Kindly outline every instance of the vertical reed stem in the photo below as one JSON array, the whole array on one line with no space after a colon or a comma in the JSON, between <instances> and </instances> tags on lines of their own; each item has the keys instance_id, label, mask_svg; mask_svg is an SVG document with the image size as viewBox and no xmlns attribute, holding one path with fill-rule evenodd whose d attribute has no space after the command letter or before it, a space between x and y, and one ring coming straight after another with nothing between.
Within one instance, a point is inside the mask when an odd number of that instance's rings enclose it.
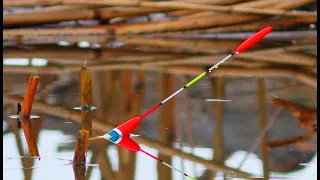
<instances>
[{"instance_id":1,"label":"vertical reed stem","mask_svg":"<svg viewBox=\"0 0 320 180\"><path fill-rule=\"evenodd\" d=\"M80 72L81 94L81 108L82 106L81 115L81 129L84 129L89 131L89 135L92 136L92 116L91 109L92 105L91 100L92 100L91 96L92 96L91 92L92 84L92 72L88 71L86 67L85 66L81 68Z\"/></svg>"},{"instance_id":2,"label":"vertical reed stem","mask_svg":"<svg viewBox=\"0 0 320 180\"><path fill-rule=\"evenodd\" d=\"M35 156L39 156L39 153L37 147L36 142L32 128L31 120L30 118L32 106L39 78L39 76L30 76L27 89L25 95L23 105L20 113L20 117L21 125L23 129L27 143L30 154L31 157Z\"/></svg>"},{"instance_id":3,"label":"vertical reed stem","mask_svg":"<svg viewBox=\"0 0 320 180\"><path fill-rule=\"evenodd\" d=\"M263 78L258 78L258 110L259 118L258 120L260 132L264 130L264 129L267 124L266 112L265 93L265 82ZM265 149L263 145L266 143L268 135L266 133L262 140L260 151L263 163L263 171L264 179L269 179L269 172L268 168L269 164L268 159L268 153L266 149Z\"/></svg>"},{"instance_id":4,"label":"vertical reed stem","mask_svg":"<svg viewBox=\"0 0 320 180\"><path fill-rule=\"evenodd\" d=\"M79 130L78 134L78 138L76 143L74 156L73 163L77 163L75 164L81 163L85 163L86 161L85 155L88 145L88 143L89 131L85 130Z\"/></svg>"}]
</instances>

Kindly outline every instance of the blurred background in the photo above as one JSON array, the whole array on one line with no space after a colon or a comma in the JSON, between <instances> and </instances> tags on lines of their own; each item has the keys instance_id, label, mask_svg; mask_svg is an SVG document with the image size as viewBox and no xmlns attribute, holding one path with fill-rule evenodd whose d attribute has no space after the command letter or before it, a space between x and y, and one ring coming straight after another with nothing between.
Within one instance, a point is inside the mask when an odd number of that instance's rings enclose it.
<instances>
[{"instance_id":1,"label":"blurred background","mask_svg":"<svg viewBox=\"0 0 320 180\"><path fill-rule=\"evenodd\" d=\"M132 117L140 115L164 99L229 54L244 40L257 31L271 24L274 31L253 47L222 64L209 75L185 90L142 121L134 133L142 135L134 139L142 148L182 171L201 180L240 178L281 179L317 179L317 154L316 129L317 105L317 1L313 0L176 0L168 1L126 0L3 0L3 113L3 179L76 179L72 163L77 133L80 128L80 112L72 108L80 106L80 69L85 63L88 70L92 72L92 106L97 107L92 111L93 137L108 133L106 129L117 125ZM177 180L186 179L181 175L141 153L134 153L103 140L97 140L90 143L86 158L86 172L81 179L132 180ZM17 120L8 116L17 114L16 103L22 103L30 75L39 75L40 77L31 114L41 117L31 120L41 160L30 158L23 131L17 127ZM223 102L214 102L213 99L230 100Z\"/></svg>"}]
</instances>

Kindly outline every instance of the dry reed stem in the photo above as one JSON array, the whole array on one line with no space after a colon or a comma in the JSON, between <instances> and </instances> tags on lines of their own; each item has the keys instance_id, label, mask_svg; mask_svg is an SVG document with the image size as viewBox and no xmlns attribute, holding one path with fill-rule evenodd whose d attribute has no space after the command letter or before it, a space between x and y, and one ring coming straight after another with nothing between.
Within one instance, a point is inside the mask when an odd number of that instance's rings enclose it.
<instances>
[{"instance_id":1,"label":"dry reed stem","mask_svg":"<svg viewBox=\"0 0 320 180\"><path fill-rule=\"evenodd\" d=\"M89 135L91 138L92 134L92 114L91 110L92 104L92 92L91 94L92 87L92 72L88 71L86 67L82 67L80 71L80 83L81 103L81 128L89 131Z\"/></svg>"},{"instance_id":2,"label":"dry reed stem","mask_svg":"<svg viewBox=\"0 0 320 180\"><path fill-rule=\"evenodd\" d=\"M294 31L278 32L274 32L270 34L267 35L264 39L265 41L270 40L277 40L288 41L293 44L308 44L315 43L311 41L316 41L317 33L317 32L313 30L309 30L307 31ZM196 39L202 39L207 38L205 39L236 40L244 40L250 37L253 33L254 32L244 32L246 33L241 32L239 33L215 33L197 34L191 33L193 34L172 34L164 36L165 35L159 36L161 37L163 36L167 38ZM156 35L150 36L153 37L157 37Z\"/></svg>"},{"instance_id":3,"label":"dry reed stem","mask_svg":"<svg viewBox=\"0 0 320 180\"><path fill-rule=\"evenodd\" d=\"M128 87L130 89L125 89L124 86L132 79L125 79L130 75L129 70L123 70L125 71L120 71L112 72L114 77L112 78L113 80L114 86L116 86L115 90L119 96L116 95L115 100L117 100L117 102L115 105L116 117L117 120L115 122L113 117L114 124L119 124L123 122L127 119L130 118L130 112L131 108L127 103L128 98L127 93L128 92L132 93L131 92L131 90L132 86ZM130 169L131 167L131 163L135 163L131 160L132 156L137 154L135 152L131 152L127 149L117 146L119 162L119 167L118 165L119 170L116 174L115 179L120 180L133 180L134 177L133 174L129 174ZM122 89L120 93L118 93L118 92L121 88Z\"/></svg>"},{"instance_id":4,"label":"dry reed stem","mask_svg":"<svg viewBox=\"0 0 320 180\"><path fill-rule=\"evenodd\" d=\"M255 31L260 28L271 24L269 20L264 20L266 21L258 22L253 22L249 24L242 24L232 25L220 27L211 28L200 30L192 30L181 32L160 33L153 35L159 37L163 36L164 37L169 35L178 34L185 34L196 33L194 34L201 33L209 33L226 32ZM272 21L272 27L275 29L282 27L288 27L293 26L299 24L308 24L312 23L317 22L317 18L315 17L298 17L296 18L290 18L276 19Z\"/></svg>"},{"instance_id":5,"label":"dry reed stem","mask_svg":"<svg viewBox=\"0 0 320 180\"><path fill-rule=\"evenodd\" d=\"M274 5L274 8L277 9L292 9L294 8L303 6L311 3L316 2L316 0L280 0L278 4Z\"/></svg>"},{"instance_id":6,"label":"dry reed stem","mask_svg":"<svg viewBox=\"0 0 320 180\"><path fill-rule=\"evenodd\" d=\"M176 128L176 136L177 140L175 140L179 142L177 142L179 146L179 148L182 152L183 150L183 140L184 142L183 133L183 119L182 117L184 116L180 116L180 118L178 118L174 119L175 123L174 121ZM182 173L183 172L185 172L184 160L182 159L180 159L180 164ZM177 89L180 87L175 87L175 89Z\"/></svg>"},{"instance_id":7,"label":"dry reed stem","mask_svg":"<svg viewBox=\"0 0 320 180\"><path fill-rule=\"evenodd\" d=\"M117 17L129 17L134 16L143 15L155 12L165 12L169 10L158 8L147 8L125 7L116 7L95 9L79 8L75 8L78 6L59 6L61 7L60 11L58 8L42 11L37 10L31 11L14 13L10 14L3 15L3 25L6 26L31 25L38 24L51 23L55 23L63 21L88 20L108 20Z\"/></svg>"},{"instance_id":8,"label":"dry reed stem","mask_svg":"<svg viewBox=\"0 0 320 180\"><path fill-rule=\"evenodd\" d=\"M316 12L288 12L283 10L271 9L261 9L246 7L235 7L229 6L209 5L195 4L193 3L168 1L164 2L153 2L141 1L143 2L139 2L138 6L141 7L157 8L178 9L188 9L195 10L210 11L214 11L232 13L244 13L248 14L267 15L274 15L293 16L316 16ZM71 1L70 5L73 5ZM87 4L85 2L84 5L86 5ZM104 5L103 3L100 5Z\"/></svg>"},{"instance_id":9,"label":"dry reed stem","mask_svg":"<svg viewBox=\"0 0 320 180\"><path fill-rule=\"evenodd\" d=\"M282 91L286 91L295 90L298 88L305 87L305 84L297 83L298 84L287 85L279 87L273 88L268 89L267 92L270 93Z\"/></svg>"},{"instance_id":10,"label":"dry reed stem","mask_svg":"<svg viewBox=\"0 0 320 180\"><path fill-rule=\"evenodd\" d=\"M37 147L35 138L32 127L30 116L36 90L39 78L39 76L30 76L27 89L25 95L23 102L22 108L20 113L20 117L21 125L23 129L27 143L30 154L31 157L36 156L40 156Z\"/></svg>"},{"instance_id":11,"label":"dry reed stem","mask_svg":"<svg viewBox=\"0 0 320 180\"><path fill-rule=\"evenodd\" d=\"M24 36L38 36L37 39L41 36L70 34L75 35L94 34L98 35L99 34L106 39L108 35L114 34L118 35L123 34L128 34L151 33L165 31L172 31L193 29L213 27L217 26L234 24L247 22L259 18L259 16L249 15L238 15L222 14L217 15L219 18L212 22L213 15L208 16L200 17L189 19L181 18L183 19L161 21L157 22L144 22L124 24L119 25L117 24L109 25L105 25L88 28L76 28L68 29L64 28L48 29L22 29L4 30L3 35L4 39L16 38L16 36L23 36L22 38L26 38Z\"/></svg>"},{"instance_id":12,"label":"dry reed stem","mask_svg":"<svg viewBox=\"0 0 320 180\"><path fill-rule=\"evenodd\" d=\"M101 174L102 178L110 180L114 180L114 173L111 167L111 165L109 157L106 151L105 151L109 144L107 141L103 140L99 140L95 141L92 141L92 142L91 146L93 155L91 159L92 160L94 160L94 163L99 163L99 167ZM106 86L100 86L100 88L93 88L92 91L93 96L92 101L97 107L100 107L104 109L103 111L95 111L94 116L93 117L104 120L105 123L109 119L111 119L109 115L110 108L107 102L110 102L109 93L111 88L109 88ZM92 82L94 84L110 84L110 81L111 77L109 76L110 72L96 72L91 75L93 75ZM87 174L87 179L89 179L90 175L90 171L91 173L93 169L92 167L88 167ZM94 132L93 136L97 136L99 135L97 131L92 131Z\"/></svg>"},{"instance_id":13,"label":"dry reed stem","mask_svg":"<svg viewBox=\"0 0 320 180\"><path fill-rule=\"evenodd\" d=\"M295 116L298 120L299 126L300 128L304 128L311 132L314 132L314 126L318 125L317 124L317 109L315 108L308 108L300 104L287 101L277 98L273 98L272 101L276 106L280 106L281 107L286 108L292 111L294 117Z\"/></svg>"},{"instance_id":14,"label":"dry reed stem","mask_svg":"<svg viewBox=\"0 0 320 180\"><path fill-rule=\"evenodd\" d=\"M214 151L213 155L213 159L222 163L224 163L224 158L225 160L224 153L224 149L223 126L223 124L224 102L214 102L213 105L214 121L213 132L214 130L213 147ZM224 99L225 89L225 83L223 78L221 77L217 77L219 78L211 78L211 84L212 96L216 99ZM216 171L213 171L209 172L210 179L214 178L218 172Z\"/></svg>"},{"instance_id":15,"label":"dry reed stem","mask_svg":"<svg viewBox=\"0 0 320 180\"><path fill-rule=\"evenodd\" d=\"M312 87L317 88L317 79L316 74L312 73L306 73L299 71L291 69L287 69L281 68L282 69L274 68L249 68L227 67L220 67L214 70L209 76L221 76L244 77L292 77ZM133 64L108 64L106 65L92 65L87 67L92 71L101 71L123 69L127 69L146 70L150 71L163 72L175 74L198 75L207 70L201 67L179 66L171 66L165 67L153 66L149 66ZM23 67L3 66L3 72L6 73L23 74L27 73L48 74L60 74L68 72L73 72L78 71L78 66L60 67L45 67L41 68L33 67Z\"/></svg>"},{"instance_id":16,"label":"dry reed stem","mask_svg":"<svg viewBox=\"0 0 320 180\"><path fill-rule=\"evenodd\" d=\"M73 159L73 163L77 165L77 164L81 164L86 162L86 153L88 146L89 131L85 130L79 130L78 132L78 136L75 148L74 158Z\"/></svg>"},{"instance_id":17,"label":"dry reed stem","mask_svg":"<svg viewBox=\"0 0 320 180\"><path fill-rule=\"evenodd\" d=\"M317 98L315 92L316 91L312 88L310 88L310 95L313 102L315 108L317 108Z\"/></svg>"},{"instance_id":18,"label":"dry reed stem","mask_svg":"<svg viewBox=\"0 0 320 180\"><path fill-rule=\"evenodd\" d=\"M259 131L262 132L266 127L268 123L267 120L266 110L266 106L265 87L265 82L264 78L258 78L258 86L257 90L258 98L257 96L258 102L258 110L259 118L258 116ZM265 134L263 138L261 140L260 154L262 158L263 168L263 175L264 179L269 179L269 161L268 163L269 158L268 153L264 147L263 145L265 144L268 138L268 135L266 131Z\"/></svg>"},{"instance_id":19,"label":"dry reed stem","mask_svg":"<svg viewBox=\"0 0 320 180\"><path fill-rule=\"evenodd\" d=\"M188 143L191 149L191 152L188 153L193 154L194 154L194 147L195 145L193 135L192 117L191 108L190 102L188 96L188 89L185 89L183 93L183 97L184 101L185 109L187 115L186 120L187 138ZM177 76L183 78L182 79L182 84L186 84L188 83L185 77L181 75L179 76L179 75ZM196 170L196 164L194 161L193 166L194 174L197 175Z\"/></svg>"},{"instance_id":20,"label":"dry reed stem","mask_svg":"<svg viewBox=\"0 0 320 180\"><path fill-rule=\"evenodd\" d=\"M141 33L149 33L165 31L167 26L171 30L184 30L193 29L197 25L196 29L203 25L206 26L218 26L223 25L217 23L225 23L221 21L207 22L210 24L202 24L208 21L207 17L198 17L202 20L200 24L197 24L197 20L191 19L184 19L162 22L164 21L156 22L149 22L153 24L148 27L148 23L137 23L123 24L122 28L116 24L117 26L113 26L104 27L108 29L108 33L105 31L102 33L98 31L102 26L91 28L93 35L87 29L79 28L72 28L65 30L57 28L53 30L51 29L38 29L4 30L4 40L3 47L14 46L18 44L24 45L31 44L35 45L46 44L55 44L61 41L66 41L70 44L77 43L79 42L79 36L81 36L82 40L91 43L105 43L109 41L108 39L112 40L122 38L120 36L132 34L133 37ZM190 33L192 34L180 33L175 34L171 33L161 34L157 33L148 35L151 38L158 37L188 39L204 39L204 38L212 40L242 40L247 38L252 32L248 33L237 33L229 34L231 33L200 34ZM316 31L310 30L308 31L275 32L274 32L265 38L267 40L285 40L301 44L306 44L315 43L316 39ZM168 26L167 22L170 24L175 21L179 21L177 25L173 23L173 26ZM115 35L111 35L112 31L119 34ZM238 18L236 24L237 23L243 21ZM233 22L228 21L226 22L232 24ZM195 21L195 25L191 23ZM99 33L97 35L93 32ZM189 23L182 21L188 21ZM61 31L55 31L59 29ZM242 19L247 20L249 19Z\"/></svg>"},{"instance_id":21,"label":"dry reed stem","mask_svg":"<svg viewBox=\"0 0 320 180\"><path fill-rule=\"evenodd\" d=\"M114 178L115 176L113 171L112 168L110 161L110 160L107 153L105 151L101 151L98 157L98 162L100 166L100 170L102 174L102 176L106 179L110 180L114 180L116 178Z\"/></svg>"},{"instance_id":22,"label":"dry reed stem","mask_svg":"<svg viewBox=\"0 0 320 180\"><path fill-rule=\"evenodd\" d=\"M264 146L267 149L271 149L285 146L294 145L292 144L307 142L313 139L314 137L314 133L309 133L309 134L302 136L297 136L286 138L279 140L270 141L265 143Z\"/></svg>"},{"instance_id":23,"label":"dry reed stem","mask_svg":"<svg viewBox=\"0 0 320 180\"><path fill-rule=\"evenodd\" d=\"M125 36L117 36L115 37L117 41L126 42L130 44L140 45L157 46L162 47L177 48L182 48L188 51L189 52L193 52L214 53L228 53L232 51L239 45L239 41L231 41L217 40L195 39L179 39L157 38L147 38L140 36L131 37Z\"/></svg>"},{"instance_id":24,"label":"dry reed stem","mask_svg":"<svg viewBox=\"0 0 320 180\"><path fill-rule=\"evenodd\" d=\"M260 18L260 16L252 16L244 15L240 16L236 15L229 15L231 17L227 17L228 15L224 15L218 14L217 21L213 22L212 21L213 16L204 17L196 18L191 21L188 19L186 20L184 19L169 21L154 22L125 24L126 25L117 26L111 25L107 26L109 31L113 30L115 34L123 34L132 33L130 34L139 33L147 33L164 31L183 30L212 27L222 25L228 25L238 23L242 23L254 20ZM290 9L298 7L304 4L309 3L314 1L307 0L300 2L285 5L278 9ZM88 32L96 33L100 33L105 36L105 29L100 29L102 30L90 28ZM20 35L25 34L27 30L13 30L11 34L13 37L19 34L18 32L20 31ZM57 29L50 32L52 33L63 32L67 32L67 28L62 31ZM4 32L4 39L8 38L10 35L6 29ZM81 33L79 31L78 33L83 34L85 32L81 29ZM29 35L32 32L37 33L33 30L29 31ZM240 8L237 5L236 8ZM146 2L149 3L151 2Z\"/></svg>"},{"instance_id":25,"label":"dry reed stem","mask_svg":"<svg viewBox=\"0 0 320 180\"><path fill-rule=\"evenodd\" d=\"M130 61L138 59L142 60L161 59L159 58L168 59L175 58L188 55L188 54L178 54L171 53L166 54L155 52L148 52L134 51L129 49L119 48L120 49L105 48L100 50L84 49L62 48L40 48L35 51L21 50L14 49L10 48L6 48L3 54L4 58L44 58L49 60L59 59L63 59L67 61L72 60L76 60L82 64L83 64L83 58L90 60L89 63L94 62L95 59L101 61L110 59L108 60L126 61Z\"/></svg>"},{"instance_id":26,"label":"dry reed stem","mask_svg":"<svg viewBox=\"0 0 320 180\"><path fill-rule=\"evenodd\" d=\"M318 111L314 108L308 108L300 104L289 101L284 100L279 98L273 98L272 101L276 106L282 107L290 110L294 112L301 112L296 115L297 119L298 118L301 116L310 116Z\"/></svg>"},{"instance_id":27,"label":"dry reed stem","mask_svg":"<svg viewBox=\"0 0 320 180\"><path fill-rule=\"evenodd\" d=\"M223 15L219 15L219 19L215 19L215 21L212 21L213 16L196 17L198 18L186 19L184 18L175 20L165 21L154 22L142 23L134 23L116 27L109 27L114 29L114 34L120 35L121 34L129 34L150 33L168 31L173 31L193 29L213 27L217 26L234 24L247 22L258 18L257 16L249 15L242 16L240 15L232 15L227 14Z\"/></svg>"},{"instance_id":28,"label":"dry reed stem","mask_svg":"<svg viewBox=\"0 0 320 180\"><path fill-rule=\"evenodd\" d=\"M231 6L234 7L240 7L257 8L271 8L273 7L281 1L283 0L255 0L253 1L249 1L233 5Z\"/></svg>"},{"instance_id":29,"label":"dry reed stem","mask_svg":"<svg viewBox=\"0 0 320 180\"><path fill-rule=\"evenodd\" d=\"M243 58L247 60L258 61L262 61L275 63L284 64L292 64L301 66L305 66L316 67L317 63L317 62L316 58L296 52L286 52L286 50L282 48L273 48L275 49L260 50L256 51L246 52L240 54L235 58L239 59Z\"/></svg>"},{"instance_id":30,"label":"dry reed stem","mask_svg":"<svg viewBox=\"0 0 320 180\"><path fill-rule=\"evenodd\" d=\"M201 4L216 5L230 5L236 3L247 1L249 0L176 0L174 1L181 2L194 3Z\"/></svg>"},{"instance_id":31,"label":"dry reed stem","mask_svg":"<svg viewBox=\"0 0 320 180\"><path fill-rule=\"evenodd\" d=\"M80 4L86 5L85 1L81 0L66 0L68 1L62 0L14 0L16 1L5 0L3 3L3 7L25 7L40 6L44 6L63 5L71 5L69 4L82 5ZM93 0L89 3L91 6L92 5L100 5L101 7L101 2L103 3L103 6L133 6L137 5L138 1L128 0L106 0L102 1Z\"/></svg>"},{"instance_id":32,"label":"dry reed stem","mask_svg":"<svg viewBox=\"0 0 320 180\"><path fill-rule=\"evenodd\" d=\"M124 94L125 96L125 105L126 110L130 111L132 109L131 106L133 105L132 102L132 72L131 70L124 70L122 75L123 83L123 88L125 92Z\"/></svg>"},{"instance_id":33,"label":"dry reed stem","mask_svg":"<svg viewBox=\"0 0 320 180\"><path fill-rule=\"evenodd\" d=\"M172 147L174 142L175 134L174 132L176 128L175 127L175 113L174 115L176 101L174 98L163 105L162 109L160 109L158 125L158 139L159 143L163 144L169 147ZM158 79L157 83L159 91L159 101L166 98L171 95L174 91L174 86L173 86L175 78L172 74L158 73ZM166 179L171 180L172 178L172 170L166 167L159 163L157 164L158 174L158 179ZM172 155L165 155L159 152L158 158L163 160L163 161L168 163L171 164L172 159Z\"/></svg>"},{"instance_id":34,"label":"dry reed stem","mask_svg":"<svg viewBox=\"0 0 320 180\"><path fill-rule=\"evenodd\" d=\"M233 7L242 7L259 8L270 8L288 10L293 9L299 7L315 2L315 0L254 0L256 1L251 1L233 5Z\"/></svg>"},{"instance_id":35,"label":"dry reed stem","mask_svg":"<svg viewBox=\"0 0 320 180\"><path fill-rule=\"evenodd\" d=\"M168 11L168 16L173 17L182 16L191 15L202 11L196 10L192 10L186 9L188 10L180 10L169 12Z\"/></svg>"},{"instance_id":36,"label":"dry reed stem","mask_svg":"<svg viewBox=\"0 0 320 180\"><path fill-rule=\"evenodd\" d=\"M17 146L19 155L22 157L26 155L24 149L23 144L21 140L21 137L20 132L16 125L14 121L9 121L9 126L15 137L15 139L14 137ZM25 179L29 180L32 179L32 172L34 171L32 171L27 168L33 167L35 160L36 159L30 158L20 158L23 169L23 172ZM40 124L39 122L35 123L34 122L31 124L36 126L33 126L33 129L36 137L39 137L39 134L42 123L42 121L41 117L43 117L44 116L40 116ZM38 140L38 138L36 138L36 143ZM14 108L8 107L12 109ZM10 111L9 113L11 114Z\"/></svg>"},{"instance_id":37,"label":"dry reed stem","mask_svg":"<svg viewBox=\"0 0 320 180\"><path fill-rule=\"evenodd\" d=\"M81 49L65 49L39 48L36 52L32 51L26 51L8 48L4 49L4 58L45 58L52 62L55 58L60 59L67 59L63 62L82 63L80 59L85 58L94 60L99 58L99 62L104 61L107 57L111 57L109 61L113 59L119 61L131 61L137 59L142 60L165 59L160 64L164 65L169 63L172 64L174 63L179 64L184 62L207 63L215 59L222 57L218 55L214 56L194 56L184 57L188 54L171 54L166 55L159 53L135 52L131 50L121 49L105 49L100 51ZM314 58L301 54L297 54L302 58L298 62L295 57L291 58L292 55L297 55L288 52L316 49L317 45L315 44L309 44L305 45L298 45L267 49L261 50L240 54L234 58L243 59L241 56L250 58L256 61L264 60L268 62L276 63L280 62L281 63L297 64L301 65L314 66L315 64ZM193 46L202 49L205 47L215 47L217 43L220 44L222 43L222 47L212 51L208 49L208 52L231 51L238 45L237 41L207 40L165 40L164 38L160 39L153 39L154 45L171 47L177 46L191 49ZM149 43L149 38L146 39L140 38L132 41L130 40L127 42L140 43L147 45L153 45ZM264 55L269 53L276 54L286 53L289 56L275 57L267 55ZM246 63L250 68L251 63L259 65L264 65L257 62ZM233 60L225 63L241 63ZM180 56L185 58L181 59L176 59ZM119 39L126 41L124 37ZM90 61L91 64L96 61ZM172 59L169 61L166 59ZM153 62L156 64L159 62ZM245 63L243 60L242 63Z\"/></svg>"},{"instance_id":38,"label":"dry reed stem","mask_svg":"<svg viewBox=\"0 0 320 180\"><path fill-rule=\"evenodd\" d=\"M175 155L187 160L201 164L205 166L209 169L219 171L233 175L235 177L243 177L245 178L249 176L249 174L225 166L213 161L206 160L202 158L190 155L186 153L176 150L171 147L166 146L150 140L141 136L134 138L137 142L156 149L161 153L165 155L171 155L169 156ZM81 117L80 113L75 112L62 107L60 107L39 102L40 101L35 101L33 105L34 109L48 113L62 118L66 118L71 119L80 123L81 121ZM93 129L101 131L106 132L116 127L106 123L104 123L96 119L93 119ZM20 96L4 94L4 101L8 103L15 103L22 100Z\"/></svg>"},{"instance_id":39,"label":"dry reed stem","mask_svg":"<svg viewBox=\"0 0 320 180\"><path fill-rule=\"evenodd\" d=\"M276 9L260 9L244 6L230 6L208 5L198 4L183 2L177 2L171 1L159 2L137 1L129 1L119 0L115 1L107 0L99 0L101 1L93 0L89 1L81 0L62 0L58 3L61 5L86 5L109 6L135 6L139 7L158 8L165 8L173 10L182 9L200 10L205 11L214 11L232 13L244 13L248 14L267 15L271 15L294 16L316 16L316 12L290 12L282 10ZM4 7L9 6L7 0L6 4L4 1ZM285 4L284 7L289 6L288 4Z\"/></svg>"}]
</instances>

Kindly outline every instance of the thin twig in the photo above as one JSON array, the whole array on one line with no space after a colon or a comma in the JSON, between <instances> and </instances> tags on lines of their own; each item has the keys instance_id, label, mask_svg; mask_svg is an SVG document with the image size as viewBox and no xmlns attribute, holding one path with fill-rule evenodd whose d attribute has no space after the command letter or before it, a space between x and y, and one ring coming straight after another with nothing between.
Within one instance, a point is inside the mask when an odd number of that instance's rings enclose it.
<instances>
[{"instance_id":1,"label":"thin twig","mask_svg":"<svg viewBox=\"0 0 320 180\"><path fill-rule=\"evenodd\" d=\"M262 131L260 131L258 138L257 137L254 143L253 143L247 152L245 158L242 160L237 169L240 170L240 169L251 153L255 151L255 150L261 142L261 141L264 137L266 132L270 129L272 125L275 121L277 116L278 116L281 111L281 108L277 108L267 124Z\"/></svg>"}]
</instances>

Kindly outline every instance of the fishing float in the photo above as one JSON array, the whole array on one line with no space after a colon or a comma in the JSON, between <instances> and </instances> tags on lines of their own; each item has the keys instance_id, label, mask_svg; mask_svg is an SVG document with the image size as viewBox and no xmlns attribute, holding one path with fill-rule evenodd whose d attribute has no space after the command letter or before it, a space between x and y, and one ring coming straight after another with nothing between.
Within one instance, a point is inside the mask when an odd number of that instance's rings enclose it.
<instances>
[{"instance_id":1,"label":"fishing float","mask_svg":"<svg viewBox=\"0 0 320 180\"><path fill-rule=\"evenodd\" d=\"M131 133L140 123L142 119L143 119L153 112L168 101L177 95L185 89L193 84L205 76L211 73L213 69L218 68L218 66L226 61L232 57L244 51L252 46L258 42L262 39L273 30L271 26L268 26L254 34L247 39L238 46L233 52L198 76L192 80L183 87L178 90L158 104L154 106L141 115L142 116L135 117L121 124L104 135L95 137L90 139L103 138L111 142L120 146L128 149L135 152L141 152L163 164L172 169L181 173L185 176L193 180L197 179L190 176L178 169L173 167L160 159L145 151L141 149L139 145L134 141L130 138L137 135L131 134Z\"/></svg>"}]
</instances>

